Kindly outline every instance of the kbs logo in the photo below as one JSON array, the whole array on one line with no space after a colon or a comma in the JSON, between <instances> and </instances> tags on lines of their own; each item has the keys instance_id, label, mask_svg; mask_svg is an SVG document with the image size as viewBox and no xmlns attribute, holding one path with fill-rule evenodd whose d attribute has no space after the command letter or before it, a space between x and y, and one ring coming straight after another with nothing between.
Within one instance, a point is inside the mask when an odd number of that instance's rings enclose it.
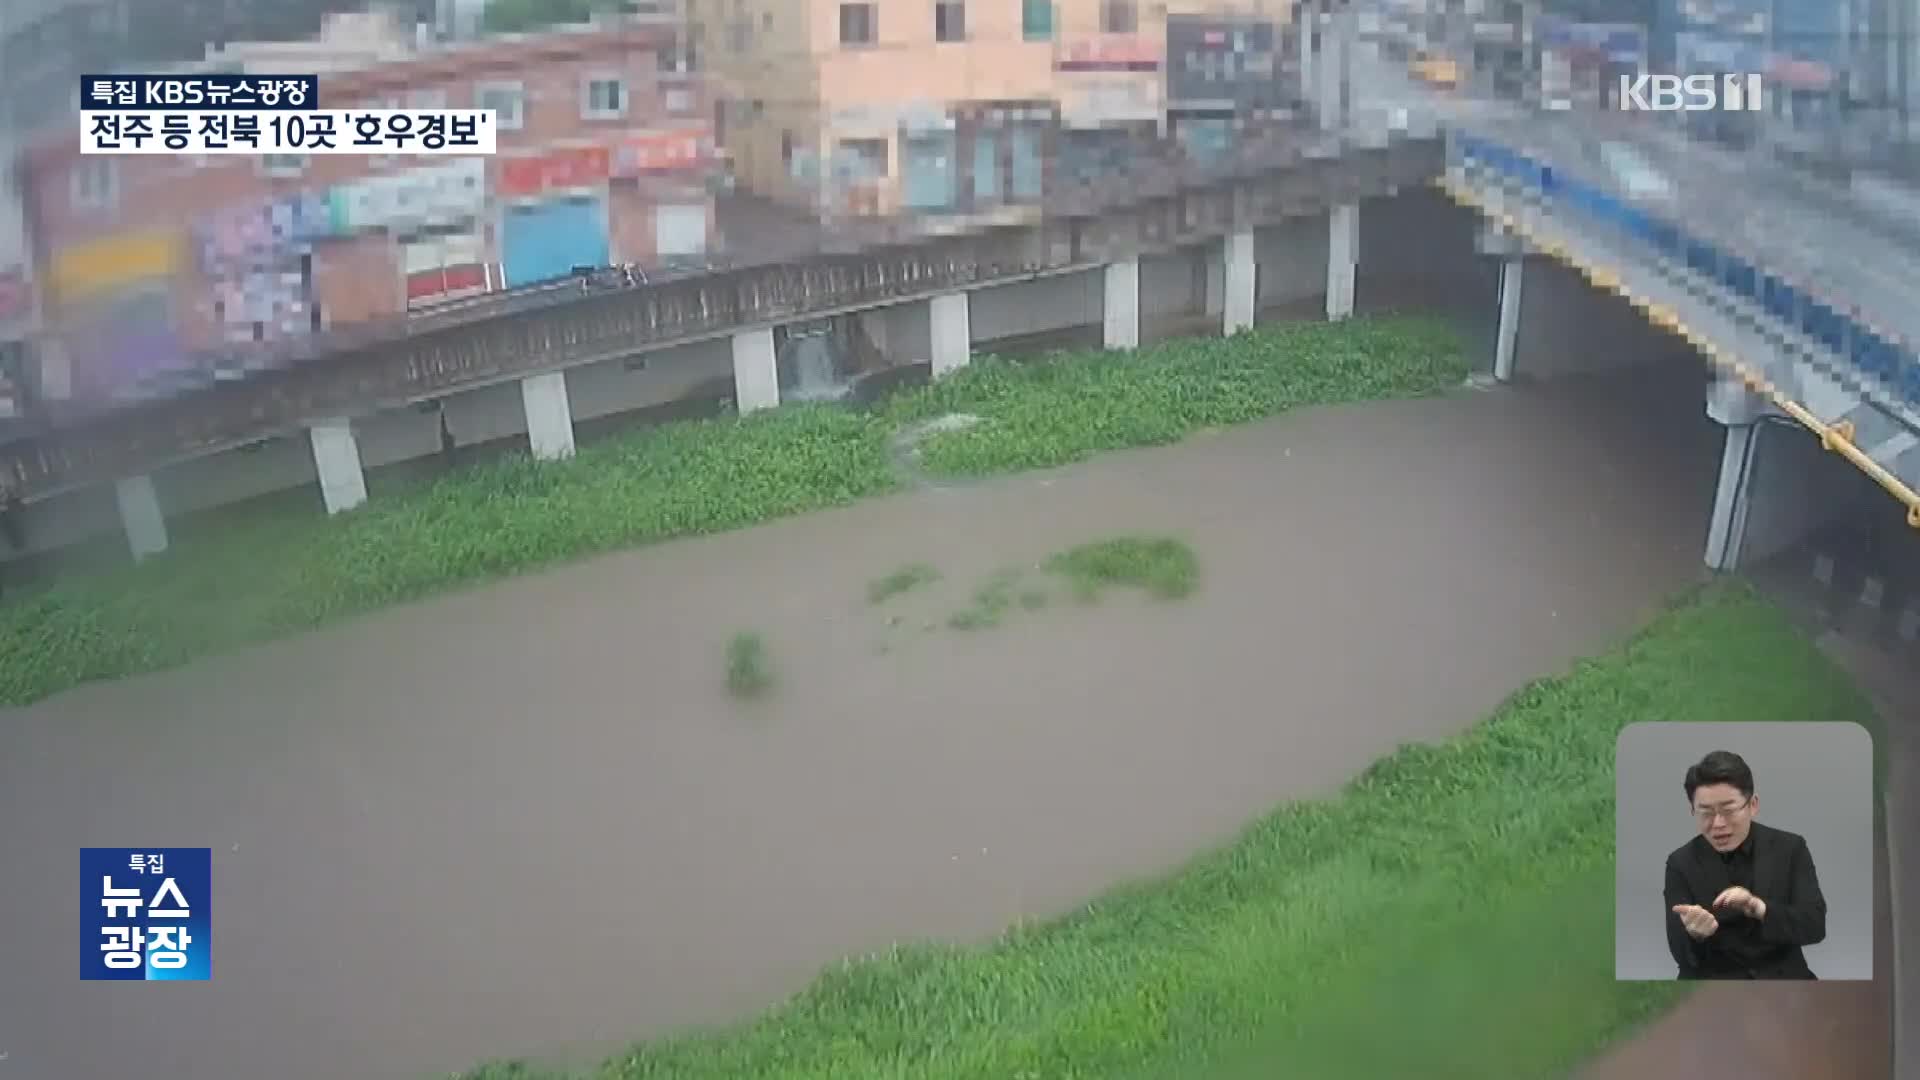
<instances>
[{"instance_id":1,"label":"kbs logo","mask_svg":"<svg viewBox=\"0 0 1920 1080\"><path fill-rule=\"evenodd\" d=\"M1757 74L1693 75L1687 76L1642 74L1637 76L1621 75L1617 107L1622 111L1730 111L1764 111L1761 77Z\"/></svg>"}]
</instances>

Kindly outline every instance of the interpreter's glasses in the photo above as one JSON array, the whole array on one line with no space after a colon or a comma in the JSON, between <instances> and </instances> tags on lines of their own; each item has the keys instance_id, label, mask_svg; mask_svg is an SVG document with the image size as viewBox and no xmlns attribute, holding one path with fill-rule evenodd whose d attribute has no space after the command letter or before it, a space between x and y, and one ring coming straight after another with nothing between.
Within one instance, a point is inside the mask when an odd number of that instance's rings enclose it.
<instances>
[{"instance_id":1,"label":"interpreter's glasses","mask_svg":"<svg viewBox=\"0 0 1920 1080\"><path fill-rule=\"evenodd\" d=\"M1751 798L1738 804L1729 806L1696 808L1694 814L1698 822L1702 825L1709 825L1718 819L1731 823L1737 815L1746 810L1751 804Z\"/></svg>"}]
</instances>

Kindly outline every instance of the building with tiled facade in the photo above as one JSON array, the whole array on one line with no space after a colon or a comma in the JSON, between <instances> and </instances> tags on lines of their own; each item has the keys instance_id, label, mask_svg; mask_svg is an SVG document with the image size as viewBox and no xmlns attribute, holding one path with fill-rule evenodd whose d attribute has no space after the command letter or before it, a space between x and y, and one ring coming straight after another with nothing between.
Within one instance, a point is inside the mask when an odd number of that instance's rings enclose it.
<instances>
[{"instance_id":1,"label":"building with tiled facade","mask_svg":"<svg viewBox=\"0 0 1920 1080\"><path fill-rule=\"evenodd\" d=\"M685 0L689 39L723 97L718 131L742 185L753 192L830 215L903 212L968 214L1037 201L1053 166L1104 168L1108 155L1123 160L1129 146L1169 135L1167 25L1184 14L1239 18L1277 27L1286 23L1292 0L931 0Z\"/></svg>"},{"instance_id":2,"label":"building with tiled facade","mask_svg":"<svg viewBox=\"0 0 1920 1080\"><path fill-rule=\"evenodd\" d=\"M653 16L423 51L369 32L364 21L339 20L331 41L303 46L304 61L289 61L287 48L229 49L218 55L219 70L319 70L324 107L492 107L500 113L498 153L493 159L416 156L219 157L79 156L73 136L35 145L20 156L23 196L42 299L41 365L64 368L73 397L92 402L136 392L167 372L204 366L219 351L238 358L331 328L404 318L410 310L465 295L565 275L575 266L634 263L646 266L705 253L712 232L710 102L700 78L681 71L677 21Z\"/></svg>"}]
</instances>

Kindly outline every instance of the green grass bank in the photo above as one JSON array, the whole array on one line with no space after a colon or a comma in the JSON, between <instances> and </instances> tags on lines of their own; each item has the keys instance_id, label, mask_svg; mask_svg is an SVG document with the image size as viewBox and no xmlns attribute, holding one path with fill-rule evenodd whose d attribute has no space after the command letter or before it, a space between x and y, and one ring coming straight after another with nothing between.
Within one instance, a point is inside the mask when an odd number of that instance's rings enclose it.
<instances>
[{"instance_id":1,"label":"green grass bank","mask_svg":"<svg viewBox=\"0 0 1920 1080\"><path fill-rule=\"evenodd\" d=\"M1379 762L1334 798L1285 806L1249 827L1237 841L1164 879L1116 891L1059 920L1017 929L982 947L917 945L835 967L795 998L742 1026L639 1045L584 1074L604 1080L1007 1080L1204 1080L1282 1076L1361 1080L1392 1076L1518 1080L1559 1075L1678 999L1679 984L1621 984L1613 981L1613 750L1620 729L1645 718L1874 721L1867 701L1780 610L1738 584L1720 584L1689 597L1617 650L1525 687L1474 729L1441 745L1408 747ZM466 1080L574 1076L524 1064L493 1064L468 1074Z\"/></svg>"},{"instance_id":2,"label":"green grass bank","mask_svg":"<svg viewBox=\"0 0 1920 1080\"><path fill-rule=\"evenodd\" d=\"M1173 442L1200 428L1250 421L1300 406L1434 393L1458 384L1468 369L1459 341L1440 323L1424 319L1380 318L1333 324L1283 324L1227 339L1183 339L1124 354L1082 351L1027 365L983 359L939 384L902 392L869 410L801 405L750 417L670 424L586 447L571 461L538 464L521 455L449 474L433 484L378 499L344 516L228 514L217 529L180 528L175 549L142 565L59 580L45 588L12 592L0 607L0 703L22 705L85 682L156 670L451 588L609 550L741 527L884 493L900 487L888 441L903 424L951 412L971 412L987 421L971 429L934 436L922 446L924 468L937 474L979 474L1063 464L1109 449Z\"/></svg>"}]
</instances>

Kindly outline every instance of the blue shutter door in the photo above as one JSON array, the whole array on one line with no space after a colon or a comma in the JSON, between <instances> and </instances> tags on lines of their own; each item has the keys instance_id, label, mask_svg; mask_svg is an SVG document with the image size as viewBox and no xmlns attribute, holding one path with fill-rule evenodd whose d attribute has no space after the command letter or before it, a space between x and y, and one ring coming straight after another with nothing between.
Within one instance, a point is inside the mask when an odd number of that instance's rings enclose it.
<instances>
[{"instance_id":1,"label":"blue shutter door","mask_svg":"<svg viewBox=\"0 0 1920 1080\"><path fill-rule=\"evenodd\" d=\"M604 266L609 260L609 242L605 231L602 205L599 200L561 200L532 206L508 208L503 223L504 271L508 286L516 287L567 276L575 266Z\"/></svg>"}]
</instances>

